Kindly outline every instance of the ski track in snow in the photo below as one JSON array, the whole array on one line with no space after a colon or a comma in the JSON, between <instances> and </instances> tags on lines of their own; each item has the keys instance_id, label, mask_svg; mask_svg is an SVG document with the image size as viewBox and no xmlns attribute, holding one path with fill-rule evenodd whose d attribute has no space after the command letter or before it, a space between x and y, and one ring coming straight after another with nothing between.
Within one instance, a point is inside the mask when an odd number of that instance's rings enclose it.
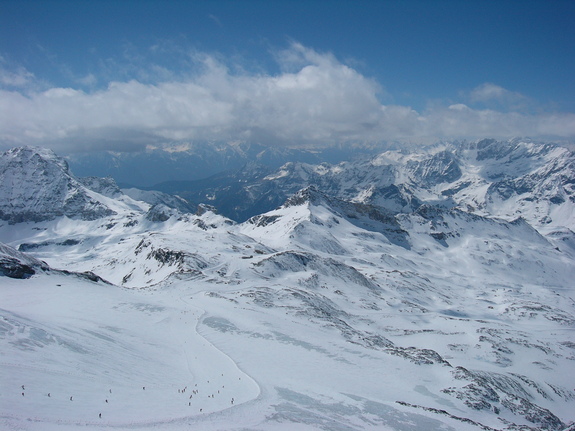
<instances>
[{"instance_id":1,"label":"ski track in snow","mask_svg":"<svg viewBox=\"0 0 575 431\"><path fill-rule=\"evenodd\" d=\"M114 307L122 313L141 314L143 328L159 326L171 348L176 344L180 347L170 352L155 352L156 355L168 354L173 358L169 361L175 366L177 378L172 378L170 369L154 370L155 375L148 379L140 371L140 385L136 386L136 377L126 370L127 376L111 376L104 383L101 376L89 376L80 371L86 365L74 363L78 358L72 358L68 367L57 364L53 366L32 365L23 361L19 363L1 358L0 424L7 429L60 429L67 426L126 428L183 424L245 403L258 397L260 389L256 382L241 370L228 355L221 351L197 331L197 325L206 312L191 303L180 292L171 304L182 303L184 307L170 309L168 313L160 311L161 319L150 319L156 312L146 313L146 306L153 310L159 304L138 302L118 304ZM25 301L16 297L17 282L2 278L2 304L22 307L20 325L37 323L42 330L50 331L50 325L25 314ZM53 294L49 287L43 287L44 295ZM116 314L115 326L122 322ZM5 319L7 314L0 310L0 315ZM121 291L132 296L135 292ZM22 327L15 332L26 332ZM77 293L73 287L68 293ZM35 291L36 298L43 294ZM154 350L163 348L156 344ZM149 369L157 366L154 361ZM15 321L15 313L9 319ZM142 338L142 344L150 344ZM142 355L141 361L149 359ZM16 298L16 305L10 302ZM98 354L103 352L88 352Z\"/></svg>"}]
</instances>

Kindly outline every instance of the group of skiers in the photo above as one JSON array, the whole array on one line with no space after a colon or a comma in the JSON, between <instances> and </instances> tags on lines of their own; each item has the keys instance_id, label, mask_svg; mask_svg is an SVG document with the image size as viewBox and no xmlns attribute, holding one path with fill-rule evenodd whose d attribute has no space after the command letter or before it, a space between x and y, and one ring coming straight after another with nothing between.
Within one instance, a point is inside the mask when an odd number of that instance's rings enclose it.
<instances>
[{"instance_id":1,"label":"group of skiers","mask_svg":"<svg viewBox=\"0 0 575 431\"><path fill-rule=\"evenodd\" d=\"M188 400L194 399L193 398L193 396L199 394L199 389L193 389L192 388L192 392L188 398ZM186 385L183 389L178 389L178 393L184 394L188 388ZM214 393L207 396L209 398L215 398L215 393ZM232 396L231 401L232 406L236 400ZM188 406L192 406L191 401L188 401ZM202 407L198 410L203 413L203 411ZM221 389L225 389L225 385L222 385ZM220 394L220 390L218 389L216 394ZM195 387L197 388L198 384L195 384ZM209 380L207 382L209 385Z\"/></svg>"},{"instance_id":2,"label":"group of skiers","mask_svg":"<svg viewBox=\"0 0 575 431\"><path fill-rule=\"evenodd\" d=\"M191 394L188 399L191 400L193 396L199 394L199 389L193 389ZM178 389L178 393L185 393L188 387L186 386L182 389ZM25 385L21 385L22 391L21 395L25 397ZM214 394L210 394L212 395L208 395L208 398L214 398ZM235 400L232 396L231 401L232 406ZM101 420L102 417L102 413L97 414ZM70 396L68 400L73 401L73 396ZM49 391L46 396L51 397L51 393ZM108 399L106 398L104 403L109 404ZM198 411L203 412L203 408L200 408ZM191 406L191 401L189 401L187 405ZM147 388L143 385L142 390L144 390ZM112 394L112 389L109 389L109 393ZM219 395L220 391L218 388L217 392ZM195 385L196 388L199 385L195 384ZM226 386L222 385L222 389ZM206 382L209 383L209 380Z\"/></svg>"},{"instance_id":3,"label":"group of skiers","mask_svg":"<svg viewBox=\"0 0 575 431\"><path fill-rule=\"evenodd\" d=\"M25 385L21 385L22 391L21 395L24 396L25 396ZM49 391L47 394L47 397L51 397L51 393ZM73 401L73 396L70 396L70 401Z\"/></svg>"}]
</instances>

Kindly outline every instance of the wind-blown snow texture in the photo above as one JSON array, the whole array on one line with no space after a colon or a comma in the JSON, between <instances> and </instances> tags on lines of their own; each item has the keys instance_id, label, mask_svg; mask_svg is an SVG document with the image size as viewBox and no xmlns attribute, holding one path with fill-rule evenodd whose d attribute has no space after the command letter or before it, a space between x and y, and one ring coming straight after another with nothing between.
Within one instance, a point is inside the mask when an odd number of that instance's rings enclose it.
<instances>
[{"instance_id":1,"label":"wind-blown snow texture","mask_svg":"<svg viewBox=\"0 0 575 431\"><path fill-rule=\"evenodd\" d=\"M0 428L19 430L86 429L249 430L565 430L575 422L575 324L574 155L561 147L520 141L507 142L484 141L431 148L418 153L390 152L366 159L334 165L290 164L244 185L257 206L270 191L286 198L282 205L237 224L204 204L193 215L183 200L131 190L128 197L109 179L76 179L62 160L47 149L15 148L0 158Z\"/></svg>"}]
</instances>

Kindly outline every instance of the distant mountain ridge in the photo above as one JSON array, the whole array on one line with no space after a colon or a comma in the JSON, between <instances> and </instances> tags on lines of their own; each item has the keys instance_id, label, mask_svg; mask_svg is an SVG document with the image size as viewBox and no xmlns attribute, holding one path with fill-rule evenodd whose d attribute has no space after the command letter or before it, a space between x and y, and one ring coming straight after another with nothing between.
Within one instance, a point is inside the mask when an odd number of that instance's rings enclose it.
<instances>
[{"instance_id":1,"label":"distant mountain ridge","mask_svg":"<svg viewBox=\"0 0 575 431\"><path fill-rule=\"evenodd\" d=\"M332 196L345 200L379 206L396 213L411 213L423 204L459 209L481 215L506 218L511 221L521 215L536 227L549 230L566 228L575 231L575 154L568 149L555 145L519 139L502 142L491 139L481 141L445 144L413 150L389 151L333 165L327 163L311 164L300 162L288 162L276 170L256 164L248 164L236 171L219 174L201 181L158 184L155 188L168 193L175 193L196 204L204 202L213 205L224 215L240 222L258 214L274 209L299 190L311 185Z\"/></svg>"},{"instance_id":2,"label":"distant mountain ridge","mask_svg":"<svg viewBox=\"0 0 575 431\"><path fill-rule=\"evenodd\" d=\"M0 178L6 186L0 208L0 218L7 220L39 220L64 215L93 220L116 211L93 193L112 199L126 193L140 201L176 208L183 213L193 211L201 204L209 204L229 218L241 222L282 205L291 195L311 185L326 194L346 201L378 206L394 213L412 213L423 204L448 208L457 208L475 214L512 220L521 215L534 226L547 232L575 231L575 154L564 147L518 139L502 142L490 139L480 141L444 144L413 150L389 151L332 165L328 163L312 164L300 162L289 162L276 169L252 160L238 170L221 173L206 179L190 182L169 182L157 185L156 190L120 189L113 180L94 177L77 178L70 172L67 162L48 150L24 148L10 150L0 159ZM50 185L37 194L41 183ZM17 187L6 187L11 184L22 184Z\"/></svg>"}]
</instances>

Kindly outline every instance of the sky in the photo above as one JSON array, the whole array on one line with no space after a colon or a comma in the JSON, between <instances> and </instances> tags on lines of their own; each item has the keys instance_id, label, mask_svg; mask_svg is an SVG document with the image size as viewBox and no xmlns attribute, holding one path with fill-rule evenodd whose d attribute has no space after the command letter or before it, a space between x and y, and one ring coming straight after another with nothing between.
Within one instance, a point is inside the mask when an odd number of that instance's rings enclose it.
<instances>
[{"instance_id":1,"label":"sky","mask_svg":"<svg viewBox=\"0 0 575 431\"><path fill-rule=\"evenodd\" d=\"M574 142L575 136L575 1L369 0L256 1L44 0L0 0L0 148L35 144L63 151L100 150L131 151L153 146L195 141L251 141L274 145L303 146L393 141L428 142L437 140L523 137Z\"/></svg>"}]
</instances>

